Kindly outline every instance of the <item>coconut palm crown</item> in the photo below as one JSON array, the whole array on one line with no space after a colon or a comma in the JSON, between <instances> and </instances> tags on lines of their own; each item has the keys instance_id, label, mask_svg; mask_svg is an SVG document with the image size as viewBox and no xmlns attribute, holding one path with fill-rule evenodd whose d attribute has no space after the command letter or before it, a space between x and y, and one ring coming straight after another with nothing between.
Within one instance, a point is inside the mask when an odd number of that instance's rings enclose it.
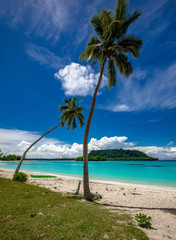
<instances>
[{"instance_id":1,"label":"coconut palm crown","mask_svg":"<svg viewBox=\"0 0 176 240\"><path fill-rule=\"evenodd\" d=\"M78 121L81 128L82 128L84 124L84 120L85 118L82 112L85 108L84 107L80 107L80 103L84 100L82 98L79 102L75 102L79 99L75 96L73 96L73 99L69 98L65 98L64 101L66 105L63 105L59 106L59 111L63 111L63 112L59 117L60 122L61 120L61 126L64 127L64 124L67 128L68 126L67 131L68 131L71 125L73 130L77 127L76 120Z\"/></svg>"},{"instance_id":2,"label":"coconut palm crown","mask_svg":"<svg viewBox=\"0 0 176 240\"><path fill-rule=\"evenodd\" d=\"M102 79L105 66L107 62L107 69L108 85L109 89L116 85L116 72L118 68L120 74L128 78L133 71L132 62L128 60L128 54L132 54L135 59L139 56L142 44L142 40L137 37L133 35L127 35L128 27L133 23L139 18L142 12L138 9L134 10L132 14L128 14L128 0L118 0L115 9L115 14L111 11L103 10L97 15L93 16L90 21L93 27L96 36L90 36L90 40L87 44L86 50L79 56L82 61L87 60L87 62L92 61L92 66L98 62L100 69L100 74L98 82L93 95L92 103L85 130L83 145L83 167L84 177L83 181L84 185L84 199L91 200L91 195L89 188L88 165L88 136L92 117L95 105L97 95Z\"/></svg>"},{"instance_id":3,"label":"coconut palm crown","mask_svg":"<svg viewBox=\"0 0 176 240\"><path fill-rule=\"evenodd\" d=\"M64 101L66 105L63 105L59 106L59 111L63 111L61 115L59 117L60 123L50 130L44 134L40 137L27 148L21 157L20 161L15 171L16 174L19 170L23 161L24 160L27 153L32 147L44 137L51 132L60 126L64 127L65 125L67 128L67 132L69 129L71 125L73 130L77 127L76 121L77 123L78 120L80 127L83 127L85 118L82 112L85 108L84 107L80 107L80 103L84 100L82 99L77 103L78 98L74 96L73 95L73 99L69 98L65 98ZM76 120L77 118L77 121Z\"/></svg>"},{"instance_id":4,"label":"coconut palm crown","mask_svg":"<svg viewBox=\"0 0 176 240\"><path fill-rule=\"evenodd\" d=\"M93 65L98 61L100 65L100 69L102 69L103 63L107 60L108 62L107 67L108 87L110 88L116 85L116 67L123 76L128 77L133 72L132 63L128 59L127 55L130 54L136 59L139 55L142 44L142 40L133 35L126 35L128 28L130 24L136 21L141 14L141 10L137 9L131 15L127 15L128 7L128 0L118 0L114 15L111 11L103 10L97 15L92 17L90 21L94 29L96 36L91 36L86 49L80 56L81 61L88 60L86 62L93 61Z\"/></svg>"}]
</instances>

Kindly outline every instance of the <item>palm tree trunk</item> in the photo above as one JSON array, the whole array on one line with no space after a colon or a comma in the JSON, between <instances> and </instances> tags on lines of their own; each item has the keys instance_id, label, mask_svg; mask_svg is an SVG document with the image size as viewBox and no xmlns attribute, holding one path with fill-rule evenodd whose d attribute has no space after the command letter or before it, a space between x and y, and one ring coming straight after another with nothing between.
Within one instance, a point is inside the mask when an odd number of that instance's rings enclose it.
<instances>
[{"instance_id":1,"label":"palm tree trunk","mask_svg":"<svg viewBox=\"0 0 176 240\"><path fill-rule=\"evenodd\" d=\"M94 110L96 101L96 97L100 86L101 84L104 70L106 59L105 59L102 65L98 82L93 95L91 108L89 114L88 119L86 125L84 136L83 145L83 180L84 198L86 200L92 200L92 195L90 191L89 184L88 164L88 139L90 126Z\"/></svg>"},{"instance_id":2,"label":"palm tree trunk","mask_svg":"<svg viewBox=\"0 0 176 240\"><path fill-rule=\"evenodd\" d=\"M25 151L21 157L20 161L15 171L15 173L18 173L19 170L23 161L24 160L27 153L33 146L45 136L49 133L53 131L55 129L61 125L61 122L60 124L56 126L49 131L47 132L39 138L28 147Z\"/></svg>"}]
</instances>

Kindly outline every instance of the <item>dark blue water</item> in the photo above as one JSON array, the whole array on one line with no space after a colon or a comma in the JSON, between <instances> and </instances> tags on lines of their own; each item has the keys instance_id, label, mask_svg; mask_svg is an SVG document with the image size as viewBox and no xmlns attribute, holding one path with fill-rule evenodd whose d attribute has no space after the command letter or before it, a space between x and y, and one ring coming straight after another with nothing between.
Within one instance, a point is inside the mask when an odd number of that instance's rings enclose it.
<instances>
[{"instance_id":1,"label":"dark blue water","mask_svg":"<svg viewBox=\"0 0 176 240\"><path fill-rule=\"evenodd\" d=\"M176 161L101 161L97 162L89 162L89 171L90 179L94 179L101 180L117 182L152 185L161 186L172 187L176 188ZM62 161L40 160L28 160L24 161L21 167L21 170L27 170L31 172L42 172L56 174L61 175L78 177L82 177L83 173L83 166L82 162L70 161ZM0 168L15 169L17 165L18 161L10 161L6 162L0 162Z\"/></svg>"}]
</instances>

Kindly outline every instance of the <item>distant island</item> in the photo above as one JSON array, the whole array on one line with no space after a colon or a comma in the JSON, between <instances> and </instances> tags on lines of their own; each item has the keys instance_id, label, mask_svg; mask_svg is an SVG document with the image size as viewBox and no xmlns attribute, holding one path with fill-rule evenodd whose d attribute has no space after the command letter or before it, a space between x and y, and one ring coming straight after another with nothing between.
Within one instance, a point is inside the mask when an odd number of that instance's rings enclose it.
<instances>
[{"instance_id":1,"label":"distant island","mask_svg":"<svg viewBox=\"0 0 176 240\"><path fill-rule=\"evenodd\" d=\"M136 150L132 150L116 149L110 149L106 150L92 150L88 155L88 160L91 161L108 161L125 160L135 160L133 161L140 160L149 160L153 161L154 160L158 160L158 158L155 158L147 156L146 154L140 151ZM77 161L82 161L83 159L83 157L79 157L74 159Z\"/></svg>"}]
</instances>

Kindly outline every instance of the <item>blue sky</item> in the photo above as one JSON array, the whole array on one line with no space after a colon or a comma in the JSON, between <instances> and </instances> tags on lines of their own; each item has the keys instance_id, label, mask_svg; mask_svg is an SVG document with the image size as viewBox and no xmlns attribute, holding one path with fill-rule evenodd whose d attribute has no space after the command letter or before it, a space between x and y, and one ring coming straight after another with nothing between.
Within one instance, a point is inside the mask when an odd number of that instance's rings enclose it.
<instances>
[{"instance_id":1,"label":"blue sky","mask_svg":"<svg viewBox=\"0 0 176 240\"><path fill-rule=\"evenodd\" d=\"M1 72L0 81L1 85L0 104L0 148L5 153L12 153L21 154L28 145L38 137L57 124L59 115L58 106L63 104L64 97L70 97L74 95L84 99L82 105L86 107L85 113L86 119L90 108L91 98L98 76L99 71L98 66L92 67L79 61L79 56L85 48L91 34L93 34L93 30L89 22L90 18L102 9L115 10L116 1L108 0L85 1L77 0L73 1L67 0L30 0L26 1L20 0L0 0L0 28L1 32L0 45L0 66ZM144 42L139 59L133 60L134 73L127 79L117 75L117 86L109 91L107 87L106 71L97 100L89 137L89 150L96 149L119 148L131 148L141 150L152 156L162 159L176 159L176 130L175 126L176 114L176 33L175 29L176 21L175 11L176 5L175 0L147 0L131 0L129 11L139 8L143 11L142 16L132 25L128 33L142 38ZM27 157L74 157L82 155L82 142L85 128L67 132L65 128L59 128L33 148Z\"/></svg>"}]
</instances>

